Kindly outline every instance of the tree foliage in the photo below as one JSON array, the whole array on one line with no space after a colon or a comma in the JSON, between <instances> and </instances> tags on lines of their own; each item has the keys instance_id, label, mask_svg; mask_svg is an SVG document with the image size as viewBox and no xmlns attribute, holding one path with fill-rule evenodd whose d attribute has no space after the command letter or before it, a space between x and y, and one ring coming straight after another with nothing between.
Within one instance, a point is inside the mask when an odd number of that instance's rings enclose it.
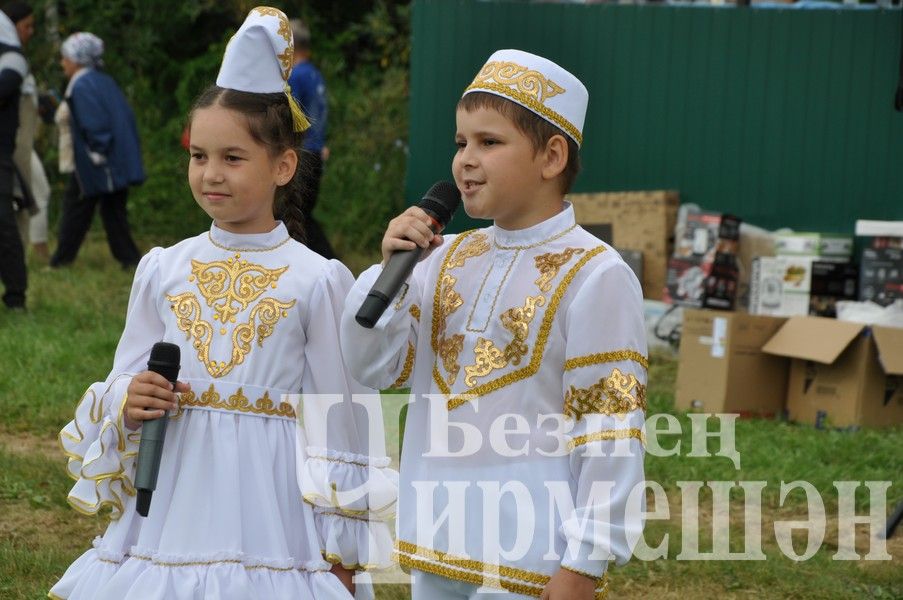
<instances>
[{"instance_id":1,"label":"tree foliage","mask_svg":"<svg viewBox=\"0 0 903 600\"><path fill-rule=\"evenodd\" d=\"M105 68L121 85L137 115L149 181L132 193L129 205L136 233L158 237L162 242L192 234L207 226L207 217L195 206L187 187L185 172L187 158L178 141L194 98L214 81L226 43L248 13L260 1L214 0L31 0L36 14L36 36L25 50L40 86L62 95L66 84L59 66L59 43L74 31L91 31L105 40ZM312 0L305 2L270 2L291 16L302 16L311 27L313 59L326 78L330 101L329 144L333 152L321 188L318 215L342 252L361 252L377 246L385 221L401 208L407 139L407 72L410 49L409 3L380 0ZM55 151L52 134L40 141L47 167L54 167Z\"/></svg>"}]
</instances>

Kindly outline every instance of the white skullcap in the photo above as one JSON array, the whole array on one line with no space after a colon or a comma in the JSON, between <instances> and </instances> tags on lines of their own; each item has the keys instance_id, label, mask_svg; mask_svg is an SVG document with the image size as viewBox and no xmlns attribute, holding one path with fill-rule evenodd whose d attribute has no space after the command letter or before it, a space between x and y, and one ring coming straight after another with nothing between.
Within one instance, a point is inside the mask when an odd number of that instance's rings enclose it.
<instances>
[{"instance_id":1,"label":"white skullcap","mask_svg":"<svg viewBox=\"0 0 903 600\"><path fill-rule=\"evenodd\" d=\"M588 102L588 91L578 78L552 61L530 53L513 49L505 49L494 52L465 91L464 95L473 92L486 92L506 98L528 109L562 130L580 146L582 142L582 133Z\"/></svg>"}]
</instances>

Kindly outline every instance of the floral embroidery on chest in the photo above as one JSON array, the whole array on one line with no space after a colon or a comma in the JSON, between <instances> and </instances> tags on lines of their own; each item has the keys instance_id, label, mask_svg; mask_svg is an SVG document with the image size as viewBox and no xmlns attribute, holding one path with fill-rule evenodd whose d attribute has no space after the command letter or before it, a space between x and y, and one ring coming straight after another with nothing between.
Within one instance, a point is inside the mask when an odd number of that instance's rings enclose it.
<instances>
[{"instance_id":1,"label":"floral embroidery on chest","mask_svg":"<svg viewBox=\"0 0 903 600\"><path fill-rule=\"evenodd\" d=\"M268 268L241 258L241 253L236 253L230 259L207 262L191 260L191 272L187 282L194 283L208 310L203 309L197 294L193 290L167 296L179 327L193 343L199 359L213 378L222 377L243 362L255 345L262 347L264 340L274 332L276 326L295 304L296 300L284 300L264 295L269 289L276 290L279 279L289 267ZM210 357L210 347L216 333L224 337L231 331L232 346L228 361ZM220 323L219 330L204 316L213 311L212 320ZM238 323L238 314L249 309L247 318Z\"/></svg>"},{"instance_id":2,"label":"floral embroidery on chest","mask_svg":"<svg viewBox=\"0 0 903 600\"><path fill-rule=\"evenodd\" d=\"M463 368L465 374L463 395L480 395L490 392L532 375L538 368L556 311L563 295L578 270L594 256L603 251L604 247L590 248L569 247L532 256L536 288L515 305L491 316L496 324L489 335L480 335L468 343L466 336L458 332L463 326L453 327L449 336L448 319L466 302L454 286L459 282L455 274L470 258L484 254L490 250L486 235L481 232L460 235L451 247L439 272L434 300L433 347L437 358L433 371L433 379L440 391L450 397L461 369L459 361L462 355L472 354L472 358ZM468 401L464 396L453 396L448 402L450 410ZM517 261L522 252L528 253L533 247L516 248L511 261ZM500 285L492 302L493 308L504 295ZM521 277L529 271L523 265L517 267ZM506 368L507 372L498 374L493 380L490 376ZM532 356L527 364L523 364L532 349ZM533 323L538 317L540 325L537 329ZM566 274L560 276L566 266Z\"/></svg>"}]
</instances>

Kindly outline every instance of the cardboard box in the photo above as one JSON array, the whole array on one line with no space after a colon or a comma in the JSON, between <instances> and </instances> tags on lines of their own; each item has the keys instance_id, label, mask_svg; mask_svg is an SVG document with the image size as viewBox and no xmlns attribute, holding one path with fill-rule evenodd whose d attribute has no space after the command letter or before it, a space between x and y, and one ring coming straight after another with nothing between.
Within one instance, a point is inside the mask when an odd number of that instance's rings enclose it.
<instances>
[{"instance_id":1,"label":"cardboard box","mask_svg":"<svg viewBox=\"0 0 903 600\"><path fill-rule=\"evenodd\" d=\"M611 239L601 238L619 250L636 250L642 252L643 258L642 276L641 280L644 297L661 300L666 280L667 261L673 250L675 226L679 201L678 191L639 191L635 192L610 192L587 194L572 194L568 196L574 207L577 222L582 225L610 224L611 228Z\"/></svg>"},{"instance_id":2,"label":"cardboard box","mask_svg":"<svg viewBox=\"0 0 903 600\"><path fill-rule=\"evenodd\" d=\"M685 309L682 327L675 403L676 409L714 413L738 413L745 416L760 416L773 417L782 414L786 394L789 363L786 359L762 353L761 348L785 322L784 318L752 315L744 313Z\"/></svg>"},{"instance_id":3,"label":"cardboard box","mask_svg":"<svg viewBox=\"0 0 903 600\"><path fill-rule=\"evenodd\" d=\"M828 260L835 260L848 261L853 255L853 237L849 235L808 232L796 232L794 233L775 233L775 254L779 256L805 256L818 257Z\"/></svg>"},{"instance_id":4,"label":"cardboard box","mask_svg":"<svg viewBox=\"0 0 903 600\"><path fill-rule=\"evenodd\" d=\"M787 408L790 419L798 422L833 428L884 427L903 423L903 329L873 326L818 317L791 317L763 347L764 353L792 358L787 393Z\"/></svg>"},{"instance_id":5,"label":"cardboard box","mask_svg":"<svg viewBox=\"0 0 903 600\"><path fill-rule=\"evenodd\" d=\"M858 274L856 266L850 263L830 262L807 256L776 256L772 257L760 257L754 260L750 282L750 294L749 313L754 314L779 316L812 315L836 317L836 300L855 300Z\"/></svg>"}]
</instances>

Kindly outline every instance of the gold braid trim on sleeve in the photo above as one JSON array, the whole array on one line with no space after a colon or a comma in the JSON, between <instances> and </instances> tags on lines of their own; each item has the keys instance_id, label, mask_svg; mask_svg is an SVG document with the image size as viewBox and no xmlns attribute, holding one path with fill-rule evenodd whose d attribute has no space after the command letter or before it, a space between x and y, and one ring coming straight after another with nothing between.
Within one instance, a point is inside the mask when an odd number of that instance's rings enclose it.
<instances>
[{"instance_id":1,"label":"gold braid trim on sleeve","mask_svg":"<svg viewBox=\"0 0 903 600\"><path fill-rule=\"evenodd\" d=\"M614 362L632 361L640 365L645 369L648 369L648 358L635 350L623 349L621 350L591 354L567 359L564 364L564 371L572 370L577 368Z\"/></svg>"},{"instance_id":2,"label":"gold braid trim on sleeve","mask_svg":"<svg viewBox=\"0 0 903 600\"><path fill-rule=\"evenodd\" d=\"M402 371L400 375L390 387L392 389L402 388L411 375L414 363L415 353L415 348L413 344L409 342L405 359Z\"/></svg>"},{"instance_id":3,"label":"gold braid trim on sleeve","mask_svg":"<svg viewBox=\"0 0 903 600\"><path fill-rule=\"evenodd\" d=\"M571 452L578 447L592 442L601 441L611 441L623 439L637 439L645 446L646 443L645 436L641 430L637 428L630 429L608 430L603 430L573 438L568 444L568 450Z\"/></svg>"},{"instance_id":4,"label":"gold braid trim on sleeve","mask_svg":"<svg viewBox=\"0 0 903 600\"><path fill-rule=\"evenodd\" d=\"M588 388L577 388L572 385L565 395L564 413L567 417L578 420L587 414L596 413L609 416L616 415L622 417L631 411L639 409L645 412L647 408L646 395L646 386L640 383L635 375L622 373L619 369L615 368L607 378L603 378Z\"/></svg>"}]
</instances>

